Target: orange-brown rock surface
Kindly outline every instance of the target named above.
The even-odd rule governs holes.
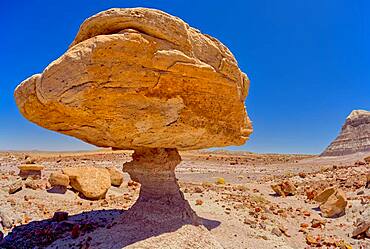
[[[87,167],[82,168],[64,168],[63,173],[69,177],[70,184],[73,188],[81,193],[85,197],[91,199],[100,199],[105,197],[106,193],[111,185],[110,175],[107,169],[103,168]]]
[[[180,19],[158,10],[139,8],[132,9],[110,9],[89,18],[82,24],[76,37],[67,51],[59,58],[53,62],[40,74],[36,74],[22,82],[15,91],[16,102],[22,114],[31,121],[45,128],[75,137],[98,146],[131,149],[143,147],[158,148],[176,148],[180,150],[244,144],[252,130],[251,124],[245,110],[244,101],[248,93],[249,81],[246,75],[240,70],[234,57],[228,49],[216,39],[191,27]]]

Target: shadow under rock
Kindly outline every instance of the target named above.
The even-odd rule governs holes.
[[[136,204],[127,211],[115,209],[109,210],[101,210],[85,212],[75,215],[69,216],[67,220],[62,221],[58,221],[51,219],[31,222],[25,225],[21,225],[14,228],[0,243],[0,249],[11,249],[48,248],[89,248],[91,243],[95,246],[91,248],[103,248],[120,249],[124,247],[146,239],[166,233],[174,232],[186,225],[192,225],[191,223],[183,220],[180,217],[172,222],[161,218],[153,219],[153,214],[135,220],[131,218],[136,217]],[[199,217],[199,222],[209,230],[213,229],[220,225],[220,221],[211,220]]]

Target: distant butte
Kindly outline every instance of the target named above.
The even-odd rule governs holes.
[[[353,110],[347,118],[338,137],[331,143],[321,155],[322,156],[339,156],[351,154],[359,152],[370,152],[370,112],[365,110]]]

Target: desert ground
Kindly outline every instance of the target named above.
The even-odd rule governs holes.
[[[370,169],[370,165],[362,160],[370,153],[358,153],[353,155],[337,157],[319,157],[315,155],[258,154],[245,152],[213,151],[202,150],[181,152],[182,162],[176,169],[176,175],[184,196],[209,232],[212,240],[222,248],[361,248],[370,248],[370,241],[364,234],[353,237],[353,232],[362,221],[368,221],[370,216],[370,189],[365,186]],[[131,160],[131,151],[100,150],[87,152],[0,152],[0,216],[3,224],[0,228],[4,238],[0,247],[9,248],[124,248],[157,248],[156,243],[167,240],[172,242],[166,247],[162,244],[161,248],[205,248],[199,238],[192,236],[203,226],[195,227],[186,224],[175,229],[169,230],[158,228],[153,231],[145,231],[145,223],[122,224],[121,219],[135,202],[139,193],[140,185],[130,180],[129,175],[125,173],[123,184],[119,187],[110,187],[105,198],[100,200],[90,200],[80,197],[78,193],[69,187],[65,193],[51,192],[47,182],[50,173],[58,171],[65,167],[83,167],[90,166],[99,167],[114,166],[121,171],[123,163]],[[348,200],[344,215],[336,218],[323,218],[317,204],[310,195],[331,186],[342,189]],[[29,184],[15,193],[9,194],[9,186],[17,180],[19,171],[18,166],[26,162],[44,165],[41,181],[34,184]],[[270,186],[287,180],[294,184],[297,190],[293,195],[284,197],[277,195]],[[62,222],[55,221],[54,212],[68,212],[68,218]],[[134,240],[130,240],[130,234],[141,235]],[[78,231],[74,230],[77,223]]]

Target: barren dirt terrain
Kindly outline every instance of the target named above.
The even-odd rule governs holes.
[[[190,151],[181,153],[183,162],[176,168],[176,173],[182,192],[209,232],[213,242],[223,248],[309,248],[313,247],[332,248],[370,248],[370,241],[364,233],[357,236],[352,236],[359,223],[369,221],[370,213],[370,189],[366,187],[370,166],[362,160],[370,154],[363,153],[340,157],[319,157],[311,155],[256,154],[244,152],[212,151]],[[130,181],[128,174],[124,174],[124,183],[119,187],[111,187],[104,199],[92,201],[80,197],[77,192],[70,188],[64,193],[50,191],[47,180],[50,174],[65,167],[81,167],[90,166],[99,167],[114,166],[121,171],[123,163],[131,160],[131,151],[119,151],[104,150],[91,152],[0,152],[0,217],[2,221],[0,228],[4,238],[0,247],[9,248],[122,248],[126,246],[132,248],[155,248],[160,241],[172,241],[167,247],[162,244],[161,248],[206,248],[197,246],[202,244],[202,238],[195,235],[203,233],[202,226],[181,225],[174,229],[164,229],[158,228],[149,231],[140,221],[132,224],[122,224],[121,218],[136,201],[140,188],[139,184]],[[311,199],[321,191],[330,186],[343,189],[348,201],[344,215],[334,218],[326,218],[322,216],[317,202]],[[9,186],[20,178],[18,166],[26,162],[30,162],[43,165],[42,177],[36,186],[31,183],[14,193],[9,194]],[[287,180],[294,184],[296,191],[293,195],[284,197],[277,195],[270,186]],[[61,218],[64,222],[59,222],[54,213],[60,211],[68,212],[68,218]],[[212,245],[208,244],[208,248],[216,248]]]

